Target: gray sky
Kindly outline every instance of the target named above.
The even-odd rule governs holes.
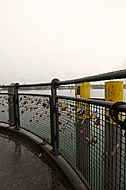
[[[77,78],[89,75],[126,68],[126,0],[0,0],[0,63],[1,67],[0,72],[0,84],[10,84],[11,82],[28,83],[47,82],[56,77],[61,80],[73,78]]]

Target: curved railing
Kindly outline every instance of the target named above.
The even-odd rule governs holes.
[[[59,81],[58,79],[53,79],[51,83],[29,84],[21,85],[17,83],[10,86],[0,86],[5,90],[9,90],[6,92],[4,91],[0,93],[0,122],[8,124],[15,127],[18,130],[22,128],[36,135],[52,146],[52,154],[56,155],[61,154],[82,180],[87,188],[97,190],[110,189],[108,190],[118,189],[122,190],[126,188],[126,138],[125,134],[126,124],[125,120],[126,106],[124,102],[115,105],[115,102],[110,102],[103,100],[92,98],[81,98],[68,96],[58,95],[58,91],[61,86],[76,84],[84,82],[106,81],[116,79],[121,79],[126,78],[126,70],[122,70],[120,71],[112,72],[98,75],[63,81]],[[45,87],[49,89],[49,94],[43,93],[29,93],[28,90],[33,89],[40,89],[42,91]],[[115,116],[115,121],[112,120]]]

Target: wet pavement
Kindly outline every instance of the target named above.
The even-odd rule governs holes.
[[[45,157],[42,152],[42,156],[40,153],[27,143],[22,140],[21,138],[11,134],[9,134],[5,132],[0,132],[0,190],[68,190],[68,188],[63,180],[56,171],[50,164],[46,157]]]

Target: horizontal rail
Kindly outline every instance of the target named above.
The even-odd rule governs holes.
[[[26,95],[31,96],[37,96],[46,97],[50,98],[52,96],[50,95],[44,94],[40,94],[28,93],[18,93],[18,95],[24,95],[28,96]]]
[[[57,98],[62,99],[71,100],[81,102],[95,105],[100,106],[102,106],[106,108],[110,108],[114,103],[115,102],[110,102],[102,100],[90,98],[91,99],[79,98],[75,97],[63,96],[59,96],[58,94]],[[116,109],[123,112],[126,112],[126,104],[124,105],[118,105],[118,107]]]
[[[75,97],[63,96],[59,96],[58,94],[57,98],[62,99],[71,100],[85,103],[92,104],[99,106],[103,106],[107,108],[109,108],[114,104],[111,102],[107,102],[103,100],[100,100],[96,99],[98,100],[94,99],[88,99]]]
[[[14,87],[14,85],[1,85],[0,88],[7,88]]]
[[[5,93],[1,92],[3,93],[0,92],[0,95],[14,95],[11,93]]]
[[[20,83],[18,87],[20,88],[21,87],[31,87],[44,86],[51,86],[51,83],[49,81],[48,83],[44,83],[32,84],[26,84],[20,85]]]
[[[32,87],[45,86],[51,86],[51,83],[49,82],[45,83],[41,83],[33,84],[20,84],[19,83],[18,88],[25,87]],[[15,87],[15,85],[1,85],[0,88],[6,88]]]
[[[122,70],[116,71],[100,74],[92,76],[85,77],[77,79],[68,80],[56,82],[56,85],[60,85],[75,84],[85,82],[95,82],[107,80],[120,79],[126,78],[126,69]]]
[[[83,77],[78,79],[74,79],[61,81],[57,81],[56,84],[57,86],[60,85],[75,84],[85,82],[95,82],[107,80],[120,79],[126,78],[126,69],[122,69],[124,70],[120,70],[106,73],[100,74],[99,74],[92,76]],[[30,84],[20,84],[19,83],[18,88],[25,87],[31,87],[35,86],[33,87],[42,86],[51,86],[51,82],[46,82],[48,83],[44,83]],[[1,85],[0,88],[5,88],[14,87],[14,85]]]

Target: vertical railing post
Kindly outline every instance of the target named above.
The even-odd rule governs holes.
[[[18,130],[20,129],[20,121],[19,108],[19,103],[18,90],[19,83],[15,83],[14,88],[14,102],[13,100],[14,104],[14,117],[15,129]]]
[[[58,119],[57,116],[57,110],[58,112],[57,103],[57,90],[56,90],[58,86],[55,84],[60,80],[56,79],[53,79],[51,83],[51,98],[50,107],[50,111],[51,127],[51,143],[53,147],[53,150],[52,148],[51,153],[55,155],[58,154],[59,137],[59,133],[57,119]]]
[[[111,120],[106,119],[110,117],[109,113],[109,109],[106,108],[106,112],[105,129],[105,152],[107,152],[108,156],[108,159],[105,159],[104,176],[104,185],[103,189],[113,189],[118,190],[120,189],[120,185],[121,167],[121,159],[120,155],[121,153],[121,140],[122,142],[121,128],[117,127],[115,123],[110,119]],[[111,81],[109,82],[105,82],[105,101],[113,101],[111,102],[123,101],[123,81]],[[119,147],[117,150],[115,155],[113,157],[110,152],[110,154],[108,154],[108,152],[112,151],[117,145],[118,143]]]
[[[8,108],[9,114],[8,112],[9,116],[9,125],[11,126],[15,126],[14,113],[14,86],[12,85],[11,84],[9,88],[8,89],[9,100],[8,103],[9,110]]]

